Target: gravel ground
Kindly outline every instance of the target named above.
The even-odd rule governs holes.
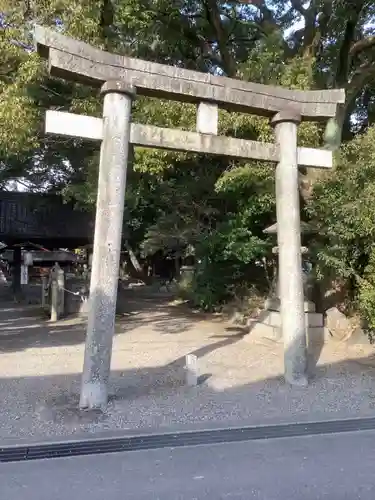
[[[83,359],[84,323],[78,320],[67,320],[52,324],[37,316],[33,308],[5,307],[0,311],[0,399],[0,439],[12,437],[53,436],[121,429],[164,429],[187,424],[208,422],[229,425],[244,425],[370,416],[375,415],[375,355],[372,347],[341,344],[330,342],[321,349],[317,366],[312,362],[310,386],[306,389],[291,388],[284,383],[282,377],[282,346],[276,343],[244,340],[240,329],[227,324],[218,317],[210,317],[192,313],[159,300],[143,298],[141,302],[129,299],[129,312],[118,320],[112,362],[111,399],[106,413],[77,411],[80,376]],[[191,388],[184,386],[184,356],[189,353],[195,353],[199,359],[201,382],[199,386]]]

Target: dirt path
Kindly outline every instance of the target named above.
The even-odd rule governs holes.
[[[373,415],[375,403],[375,363],[372,346],[357,347],[331,343],[323,347],[317,366],[311,366],[311,383],[307,389],[293,389],[283,383],[282,345],[244,339],[241,329],[228,325],[218,317],[196,314],[184,308],[172,306],[166,300],[140,299],[135,294],[128,297],[128,312],[117,321],[112,363],[111,400],[106,414],[77,411],[80,375],[82,369],[85,326],[83,320],[66,320],[53,325],[37,315],[34,308],[3,307],[0,313],[0,399],[0,439],[11,436],[58,435],[101,430],[153,428],[210,421],[234,424],[256,424]],[[184,385],[184,358],[189,352],[198,355],[202,382],[198,387],[189,388]]]

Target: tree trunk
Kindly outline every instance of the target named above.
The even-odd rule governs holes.
[[[137,257],[130,246],[128,242],[125,242],[125,247],[129,254],[129,257],[132,264],[137,273],[138,273],[141,275],[145,274],[144,273],[143,269]]]
[[[175,275],[177,281],[180,277],[180,259],[177,255],[174,260],[175,264]]]

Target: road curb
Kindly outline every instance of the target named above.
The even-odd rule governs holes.
[[[11,462],[90,455],[148,450],[166,448],[219,444],[259,440],[274,439],[330,434],[375,430],[375,418],[358,418],[353,419],[322,421],[315,422],[257,426],[221,428],[160,433],[130,434],[126,435],[120,434],[109,436],[80,438],[76,439],[68,438],[47,442],[41,442],[0,445],[0,462]]]

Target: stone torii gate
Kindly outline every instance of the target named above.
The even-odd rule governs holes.
[[[50,75],[100,88],[104,98],[103,119],[55,111],[47,111],[45,132],[101,141],[101,149],[92,271],[90,287],[90,304],[80,402],[80,408],[104,408],[107,403],[116,302],[127,163],[131,145],[210,154],[242,159],[255,159],[276,163],[276,194],[282,328],[285,350],[285,380],[291,384],[306,385],[306,340],[302,276],[298,166],[328,168],[332,167],[332,153],[326,150],[297,147],[297,129],[301,120],[317,121],[335,117],[337,106],[345,100],[344,90],[306,91],[291,90],[247,82],[159,64],[104,52],[89,45],[41,27],[35,27],[35,38],[39,54],[48,59]],[[196,132],[192,132],[131,123],[131,108],[136,92],[140,95],[164,98],[197,104]],[[270,117],[275,130],[276,144],[269,144],[218,135],[218,107],[230,110]]]

